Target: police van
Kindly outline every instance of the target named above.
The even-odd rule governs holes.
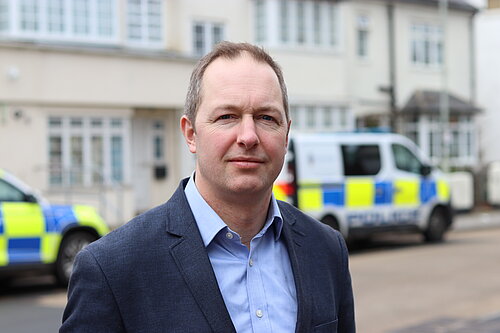
[[[22,274],[31,274],[43,272],[52,272],[63,286],[67,284],[71,273],[75,256],[86,245],[104,235],[109,231],[107,226],[93,207],[81,205],[51,205],[43,198],[38,195],[27,185],[9,173],[4,170],[0,169],[0,278],[4,278]]]
[[[442,241],[445,233],[452,223],[452,211],[450,201],[450,188],[443,173],[432,167],[414,143],[406,137],[391,133],[336,133],[334,134],[298,134],[291,137],[284,167],[274,186],[274,193],[277,199],[287,201],[308,214],[340,231],[346,239],[366,238],[375,233],[399,231],[420,232],[429,243]]]

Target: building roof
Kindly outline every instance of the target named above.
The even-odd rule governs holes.
[[[478,9],[467,2],[468,1],[462,0],[448,0],[448,4],[450,9],[453,9],[465,11],[469,12],[474,13],[478,12]],[[441,0],[388,0],[389,2],[400,3],[418,4],[431,6],[438,7]]]
[[[439,114],[440,110],[440,105],[441,91],[431,90],[416,90],[412,95],[401,111],[407,114],[413,113],[414,114]],[[449,101],[449,109],[451,114],[474,114],[482,111],[478,107],[460,98],[448,93]]]

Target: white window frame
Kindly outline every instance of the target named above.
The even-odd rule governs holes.
[[[102,175],[103,184],[108,185],[130,183],[130,158],[129,154],[130,130],[130,122],[128,118],[124,117],[111,116],[107,117],[74,115],[70,116],[53,115],[48,117],[48,141],[52,137],[60,137],[62,142],[61,153],[61,164],[60,168],[62,183],[58,184],[52,183],[49,169],[49,185],[53,187],[81,186],[86,187],[101,184],[101,182],[94,181],[95,174],[101,172],[101,170],[96,170],[92,165],[92,137],[100,137],[102,141]],[[72,171],[71,153],[72,155],[71,142],[71,137],[82,137],[83,170],[81,176],[82,182],[73,183],[71,179]],[[117,181],[113,178],[112,151],[112,141],[113,137],[121,137],[121,179]],[[50,125],[51,119],[61,119],[61,127],[55,127]],[[82,127],[76,127],[71,125],[72,121],[76,119],[82,121]],[[93,120],[101,120],[101,126],[92,126]],[[118,122],[122,124],[119,126],[114,126]],[[50,146],[49,148],[49,164],[50,162]]]
[[[413,23],[410,28],[410,60],[413,65],[422,68],[441,68],[442,64],[444,35],[443,31],[440,25],[427,23]]]
[[[292,122],[292,130],[300,132],[332,132],[351,131],[355,129],[355,120],[351,111],[346,107],[334,105],[294,104],[290,105],[290,115]],[[325,120],[325,112],[329,112],[330,123],[328,125]]]
[[[315,1],[303,0],[254,0],[255,22],[255,39],[256,43],[269,47],[273,47],[291,49],[307,49],[323,51],[337,51],[340,47],[340,26],[339,6],[335,2],[322,0]],[[303,17],[300,13],[299,8],[303,8]]]
[[[139,24],[140,30],[139,38],[130,38],[131,21],[130,12],[134,7],[130,5],[133,0],[127,0],[125,9],[126,25],[126,30],[125,37],[127,45],[149,48],[163,48],[165,39],[164,32],[164,22],[165,17],[164,8],[164,4],[162,0],[137,0],[140,1],[138,9]],[[154,18],[150,9],[153,5],[158,7],[160,11],[157,16],[159,16],[157,29],[159,34],[158,36],[152,34],[151,24],[153,24]],[[151,37],[154,36],[154,39]]]
[[[472,115],[460,115],[457,122],[449,124],[449,131],[452,141],[454,132],[456,134],[457,142],[450,142],[448,155],[450,164],[456,167],[470,167],[475,165],[477,161],[477,144],[476,129]],[[432,163],[437,164],[441,163],[444,136],[443,131],[443,127],[439,116],[420,115],[416,120],[405,123],[405,131],[416,131],[418,138],[417,144],[421,147],[423,152],[430,157]],[[456,144],[458,156],[451,156],[452,144]]]
[[[48,11],[51,0],[32,0],[32,5],[36,5],[38,9],[36,13],[35,18],[38,23],[37,29],[31,30],[23,30],[21,23],[23,15],[21,11],[21,6],[26,0],[12,0],[7,1],[8,17],[8,27],[1,33],[11,37],[20,39],[56,41],[63,41],[104,44],[115,44],[119,42],[118,15],[118,0],[109,0],[111,6],[108,25],[111,29],[111,34],[105,36],[99,32],[99,25],[104,21],[99,21],[99,0],[88,0],[89,8],[88,33],[81,34],[74,32],[74,6],[75,2],[72,0],[62,0],[62,5],[64,14],[61,17],[62,31],[53,31],[49,29],[50,23],[50,17]]]
[[[356,41],[356,54],[359,59],[363,60],[367,60],[370,54],[369,49],[370,27],[370,18],[366,15],[362,14],[357,17]]]
[[[224,40],[225,40],[226,31],[225,24],[221,22],[204,21],[200,20],[195,20],[192,24],[192,44],[192,55],[200,57],[211,51],[216,44]],[[203,27],[203,34],[202,39],[203,45],[201,49],[197,49],[196,44],[196,30],[195,32],[197,26]],[[212,30],[217,27],[220,28],[221,32],[220,40],[217,40]]]

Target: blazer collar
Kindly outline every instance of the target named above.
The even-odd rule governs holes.
[[[305,276],[309,271],[308,267],[310,264],[311,258],[306,255],[305,251],[302,247],[306,241],[307,231],[302,223],[298,223],[296,214],[283,202],[279,202],[280,210],[284,221],[283,226],[283,234],[287,247],[294,277],[296,287],[298,310],[297,319],[296,332],[305,332],[310,329],[312,322],[312,292],[314,291],[310,277]]]
[[[209,324],[214,332],[236,332],[224,302],[214,273],[200,234],[184,193],[184,188],[187,183],[187,179],[184,179],[181,183],[172,197],[167,203],[167,209],[168,215],[166,223],[166,232],[179,238],[170,247],[170,252],[177,266],[187,285]]]

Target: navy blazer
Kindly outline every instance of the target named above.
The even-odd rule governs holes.
[[[68,290],[68,302],[63,315],[63,323],[59,332],[236,332],[225,305],[200,234],[184,193],[185,179],[168,202],[141,215],[82,250],[77,257]],[[355,332],[353,298],[346,246],[340,234],[329,227],[309,217],[287,203],[278,202],[284,222],[282,234],[287,245],[297,291],[298,313],[296,332]]]

